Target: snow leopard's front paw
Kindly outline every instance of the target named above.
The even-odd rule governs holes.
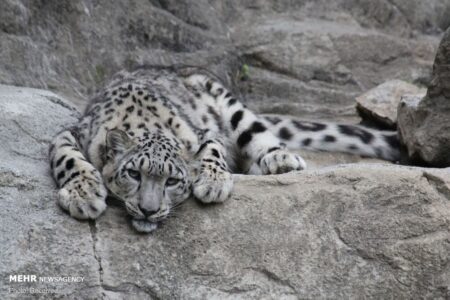
[[[193,184],[193,193],[195,197],[204,203],[223,202],[228,199],[231,193],[233,186],[233,181],[232,174],[226,171],[220,169],[214,168],[204,168],[201,172]]]
[[[262,173],[266,175],[271,174],[279,174],[286,173],[291,171],[302,170],[306,169],[306,164],[304,160],[298,155],[282,149],[278,149],[267,154],[262,158],[260,162],[260,166]]]
[[[100,180],[83,177],[81,177],[82,179],[69,182],[60,189],[58,195],[58,202],[63,209],[69,212],[71,216],[77,219],[96,219],[106,208],[106,204],[105,200],[107,195],[106,189]]]

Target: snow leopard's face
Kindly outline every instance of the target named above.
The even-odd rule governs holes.
[[[136,230],[143,232],[150,232],[157,227],[158,222],[168,217],[172,209],[190,196],[191,192],[191,182],[186,162],[180,155],[180,150],[176,141],[159,133],[145,135],[137,141],[132,141],[125,132],[118,130],[113,130],[108,133],[106,145],[107,161],[103,169],[103,177],[110,194],[124,202],[127,211],[133,218],[132,223]]]

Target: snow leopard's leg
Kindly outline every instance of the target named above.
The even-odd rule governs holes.
[[[71,130],[67,130],[58,134],[54,139],[50,147],[49,154],[52,174],[59,188],[58,198],[58,202],[63,209],[69,212],[72,217],[79,219],[95,219],[105,210],[106,206],[105,199],[107,195],[107,191],[103,183],[101,175],[97,169],[90,163],[85,158],[81,152],[78,143]]]
[[[214,105],[220,112],[224,127],[226,127],[226,133],[238,152],[239,157],[247,159],[246,166],[241,166],[241,168],[252,173],[273,174],[278,174],[296,170],[301,170],[306,168],[306,164],[300,156],[287,150],[285,146],[262,122],[257,115],[248,109],[234,97],[231,94],[222,84],[204,75],[193,75],[186,79],[188,84],[201,89],[212,99],[204,99],[204,101]]]
[[[196,154],[196,158],[199,162],[199,168],[197,176],[193,183],[193,193],[195,197],[204,203],[221,202],[225,201],[231,193],[233,186],[233,181],[232,176],[228,169],[225,157],[226,157],[226,149],[218,139],[209,139],[202,143]]]

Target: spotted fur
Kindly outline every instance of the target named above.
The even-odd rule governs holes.
[[[361,126],[353,125],[326,123],[322,123],[270,116],[271,115],[262,115],[261,118],[263,123],[273,131],[281,141],[286,144],[288,149],[304,149],[330,151],[350,153],[368,157],[376,157],[390,161],[397,161],[400,157],[400,146],[395,132],[373,130]]]
[[[79,123],[57,135],[50,148],[50,158],[52,173],[59,187],[59,204],[74,217],[80,219],[95,219],[106,209],[105,199],[107,194],[122,201],[127,211],[132,217],[132,224],[138,231],[149,232],[157,228],[160,221],[169,216],[174,207],[192,195],[204,203],[223,202],[230,196],[233,186],[232,172],[276,174],[305,169],[306,165],[303,159],[288,149],[307,148],[348,152],[394,160],[398,156],[395,136],[350,125],[324,124],[256,115],[235,98],[219,81],[201,71],[190,68],[175,70],[155,68],[142,68],[131,73],[121,72],[93,99]]]

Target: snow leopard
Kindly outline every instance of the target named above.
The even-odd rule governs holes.
[[[132,71],[122,71],[113,76],[112,80],[92,98],[79,122],[58,133],[50,145],[49,154],[51,172],[58,186],[58,204],[75,219],[96,219],[106,210],[106,196],[117,199],[131,217],[131,224],[137,231],[146,233],[154,231],[171,213],[177,206],[191,196],[204,203],[220,203],[229,198],[233,188],[233,173],[256,174],[276,174],[306,170],[306,161],[292,150],[305,149],[346,152],[393,161],[399,158],[398,140],[395,133],[374,130],[355,125],[335,124],[256,114],[250,110],[213,74],[202,69],[189,67],[181,68],[142,67]]]

